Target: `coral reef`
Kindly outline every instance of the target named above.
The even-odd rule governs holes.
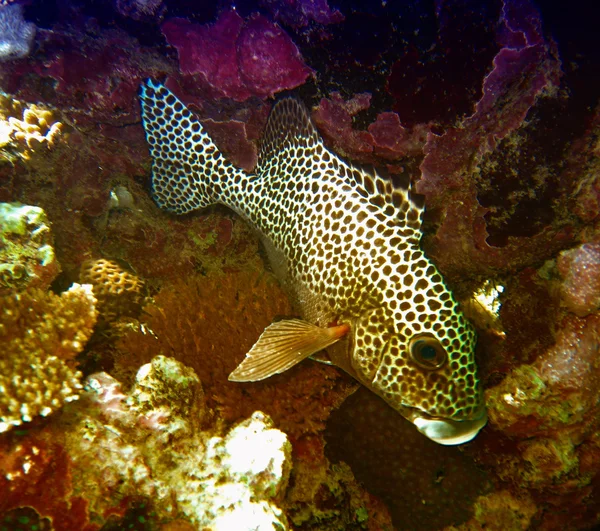
[[[0,91],[0,154],[5,158],[10,159],[17,156],[27,159],[31,158],[33,152],[43,146],[49,149],[54,147],[60,136],[63,125],[58,120],[54,111],[35,104],[29,104],[12,98]]]
[[[541,98],[556,92],[561,76],[560,64],[551,45],[547,44],[541,35],[539,15],[529,6],[524,6],[522,13],[510,2],[505,2],[500,19],[498,40],[502,47],[493,59],[493,69],[484,79],[481,98],[475,107],[475,112],[463,120],[459,126],[449,128],[441,135],[429,133],[424,148],[425,156],[420,166],[422,175],[417,185],[417,191],[425,195],[429,209],[440,210],[435,214],[442,220],[435,235],[428,243],[431,253],[437,258],[443,256],[438,262],[443,271],[453,273],[457,268],[464,272],[463,263],[471,264],[471,274],[490,275],[503,268],[524,266],[543,250],[549,254],[563,246],[565,238],[559,236],[558,228],[545,230],[543,225],[538,227],[529,226],[533,233],[500,241],[490,241],[490,228],[493,213],[503,216],[502,224],[507,225],[506,218],[516,217],[518,209],[527,209],[527,204],[519,194],[510,195],[512,204],[503,204],[496,209],[491,201],[499,195],[493,184],[500,167],[512,158],[519,161],[529,137],[535,136],[533,132],[521,129],[526,116]],[[549,171],[541,162],[528,170],[532,177],[539,171],[540,195],[552,179],[540,173]],[[486,191],[476,189],[480,178],[492,191],[484,209],[478,200]],[[510,175],[519,180],[519,175],[514,169],[499,170],[504,180]]]
[[[253,15],[244,21],[235,10],[224,11],[215,23],[209,26],[200,26],[183,19],[170,19],[163,24],[162,30],[168,42],[177,48],[181,72],[192,77],[194,81],[200,84],[214,97],[227,97],[239,101],[243,101],[254,95],[261,98],[272,96],[279,91],[296,87],[306,80],[311,71],[304,63],[298,49],[282,29],[261,15]]]
[[[74,357],[82,350],[91,333],[96,320],[95,300],[88,286],[75,285],[60,296],[34,289],[18,294],[5,296],[0,299],[0,342],[3,352],[0,362],[0,433],[40,415],[45,417],[66,403],[77,399],[82,387],[79,380],[81,375],[73,366]]]
[[[568,310],[580,317],[584,317],[600,308],[600,245],[596,243],[587,243],[573,249],[560,253],[557,260],[557,268],[562,278],[561,287],[561,299]]]
[[[115,7],[118,13],[125,17],[129,17],[137,21],[149,21],[160,20],[164,14],[166,8],[163,0],[115,0]]]
[[[117,488],[122,496],[140,495],[152,497],[153,509],[160,515],[169,516],[180,513],[200,528],[207,527],[219,529],[267,527],[271,521],[285,527],[285,520],[276,504],[285,488],[290,468],[290,446],[283,432],[272,429],[270,420],[261,413],[256,413],[230,430],[224,437],[200,431],[209,413],[205,408],[202,386],[192,370],[169,358],[157,357],[138,371],[135,385],[129,394],[125,395],[117,382],[106,374],[93,375],[87,382],[92,410],[98,409],[98,418],[88,417],[84,410],[77,427],[67,435],[67,444],[72,448],[71,455],[79,474],[77,481],[91,489],[98,475],[113,478],[100,487],[109,491]],[[112,504],[112,496],[98,495],[89,510],[98,514],[104,514],[103,499]],[[163,458],[166,448],[173,446],[180,448],[167,459]],[[97,468],[88,464],[97,462]],[[105,430],[107,424],[112,430]]]
[[[48,219],[44,211],[38,207],[23,205],[19,203],[0,203],[0,296],[16,291],[21,291],[27,288],[47,289],[60,271],[60,266],[56,259],[53,246],[53,238]]]
[[[503,529],[516,531],[520,530],[524,531],[531,529],[533,517],[536,512],[536,506],[534,501],[526,495],[514,496],[507,489],[479,497],[474,503],[474,515],[470,520],[458,526],[447,526],[444,531],[477,531],[483,529]]]
[[[275,0],[261,0],[260,4],[271,13],[274,19],[294,28],[301,28],[316,23],[324,25],[340,23],[344,18],[340,11],[329,6],[327,0],[295,0],[290,2],[282,3]]]
[[[158,353],[171,356],[195,369],[206,391],[208,405],[225,421],[231,422],[246,418],[256,410],[264,411],[273,419],[278,427],[295,438],[322,431],[331,409],[336,407],[355,387],[334,368],[310,362],[269,380],[252,384],[240,384],[227,381],[228,377],[274,317],[291,314],[289,303],[274,279],[267,273],[232,273],[222,280],[217,277],[195,277],[162,288],[144,308],[142,325],[126,334],[117,343],[120,353],[116,359],[116,371],[125,378]]]
[[[456,447],[442,447],[426,439],[382,400],[363,389],[358,389],[332,416],[327,429],[327,456],[334,462],[342,461],[350,465],[357,479],[363,483],[371,494],[379,497],[389,507],[396,529],[441,529],[448,525],[464,521],[471,515],[473,504],[478,496],[485,494],[491,489],[490,478],[478,469],[473,459],[465,455]],[[398,488],[399,485],[410,485],[412,488]]]
[[[420,155],[425,144],[430,127],[426,124],[419,124],[410,129],[403,126],[398,115],[393,112],[385,112],[378,114],[374,122],[370,124],[366,130],[356,129],[353,124],[353,119],[361,112],[368,110],[371,105],[371,95],[367,93],[358,94],[345,101],[339,92],[333,92],[326,98],[322,98],[312,115],[315,122],[336,151],[354,160],[370,163],[386,161],[393,162]]]
[[[600,110],[596,78],[600,63],[595,37],[598,18],[583,1],[568,7],[517,0],[489,2],[333,2],[309,0],[202,3],[173,0],[80,0],[52,5],[24,0],[0,0],[0,65],[0,226],[0,427],[0,528],[97,531],[129,528],[174,531],[216,526],[208,505],[193,505],[198,487],[223,499],[231,493],[261,516],[295,529],[588,529],[598,527],[600,480],[597,338],[599,333]],[[458,299],[467,301],[479,335],[478,360],[489,406],[489,424],[471,444],[458,449],[434,447],[375,401],[363,403],[360,392],[341,403],[357,386],[334,368],[307,361],[288,373],[257,384],[232,384],[226,378],[271,319],[294,312],[262,261],[258,239],[239,218],[219,207],[179,219],[158,210],[148,195],[150,160],[139,117],[138,85],[146,76],[162,80],[196,112],[229,160],[252,172],[272,98],[289,89],[313,109],[313,117],[328,145],[351,161],[371,163],[414,185],[425,197],[424,251],[443,272]],[[247,440],[270,440],[283,468],[266,470],[265,484],[218,466],[206,449],[223,458],[236,428]],[[91,265],[99,257],[113,280],[55,295],[80,279],[82,267],[99,280]],[[132,291],[110,296],[112,282],[133,276]],[[92,338],[92,292],[103,324]],[[175,357],[196,371],[163,359],[136,373],[159,354]],[[213,480],[192,467],[203,465],[216,472]],[[80,380],[100,370],[110,373],[90,377],[85,391]],[[79,338],[72,324],[85,319]]]
[[[0,62],[10,61],[26,57],[30,53],[36,33],[36,28],[35,24],[26,22],[23,17],[23,6],[19,4],[4,5],[0,4]]]
[[[286,488],[291,466],[291,446],[284,433],[273,428],[270,419],[258,411],[223,434],[216,428],[207,428],[207,421],[211,414],[206,408],[201,384],[192,370],[171,359],[159,356],[140,369],[130,393],[125,393],[118,382],[104,372],[88,377],[81,401],[66,411],[53,427],[54,433],[39,433],[0,447],[0,453],[11,458],[3,461],[0,485],[8,495],[0,501],[0,511],[30,505],[43,517],[51,518],[56,529],[96,529],[113,514],[125,514],[115,499],[146,499],[151,506],[155,521],[183,518],[198,528],[225,529],[287,529],[287,522],[279,506]],[[43,497],[27,486],[35,477],[41,482],[49,458],[70,471],[61,480],[69,483],[62,492],[49,492]],[[55,513],[57,506],[51,502],[53,496],[64,496],[62,516]],[[82,508],[77,493],[85,494],[87,502]],[[60,447],[52,447],[46,438],[60,442]]]
[[[539,271],[529,269],[507,285],[507,302],[502,305],[499,316],[506,328],[506,340],[489,343],[487,369],[491,384],[486,391],[489,420],[488,432],[470,448],[476,461],[497,476],[499,485],[509,486],[518,501],[522,514],[529,514],[532,502],[535,509],[531,527],[543,529],[555,529],[565,526],[570,529],[585,529],[598,520],[593,497],[600,479],[597,471],[599,458],[596,433],[600,422],[598,399],[600,392],[600,374],[597,356],[597,340],[600,323],[600,316],[590,304],[598,295],[593,282],[575,287],[577,275],[588,277],[588,270],[578,267],[591,258],[582,246],[560,254],[558,261],[547,262]],[[526,527],[529,518],[515,527]],[[577,519],[570,519],[569,512],[578,514]],[[591,266],[589,273],[593,279],[594,270]],[[582,317],[574,315],[581,310]]]
[[[134,274],[126,270],[114,261],[106,259],[98,259],[96,260],[87,260],[82,264],[80,274],[80,283],[85,284],[91,284],[97,303],[97,310],[103,322],[110,322],[122,317],[130,316],[134,317],[139,313],[144,295],[144,282]]]

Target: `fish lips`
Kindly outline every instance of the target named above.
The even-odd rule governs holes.
[[[460,421],[442,418],[430,417],[420,412],[413,413],[411,420],[420,432],[436,443],[444,445],[459,445],[471,441],[487,423],[487,414],[485,408],[482,408],[472,419]]]

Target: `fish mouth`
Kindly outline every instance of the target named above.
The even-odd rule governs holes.
[[[484,406],[470,419],[461,421],[438,417],[430,416],[421,411],[413,411],[409,419],[421,433],[436,443],[444,445],[459,445],[471,441],[487,423],[487,414]]]

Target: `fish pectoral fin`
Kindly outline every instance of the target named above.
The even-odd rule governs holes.
[[[345,325],[323,328],[299,319],[289,319],[276,322],[268,326],[240,364],[229,376],[229,381],[244,382],[259,381],[280,373],[292,367],[313,354],[335,343],[349,331],[350,327]]]

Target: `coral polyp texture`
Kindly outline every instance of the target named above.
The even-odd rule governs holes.
[[[242,385],[228,381],[228,376],[240,362],[268,324],[278,315],[290,315],[291,309],[288,301],[274,278],[269,273],[233,272],[226,277],[194,277],[163,287],[144,308],[140,326],[126,333],[116,344],[120,352],[116,358],[116,370],[124,376],[130,375],[157,354],[172,356],[195,369],[205,388],[209,405],[224,419],[229,422],[249,417],[255,409],[264,411],[287,433],[295,437],[318,432],[323,429],[331,409],[340,403],[355,388],[333,368],[310,361],[295,370],[295,375],[285,374],[276,377],[275,382]]]
[[[60,137],[63,126],[58,120],[54,111],[39,105],[28,103],[14,99],[0,91],[0,151],[0,155],[7,156],[11,154],[17,155],[27,159],[31,157],[32,152],[40,148],[49,149],[54,147]]]
[[[98,259],[96,260],[87,260],[82,264],[79,279],[82,284],[90,284],[97,301],[97,309],[99,314],[104,321],[112,321],[120,317],[136,315],[140,309],[144,294],[144,284],[143,280],[114,261],[106,259]]]
[[[60,266],[55,256],[51,225],[43,209],[35,206],[23,205],[19,203],[0,203],[0,295],[35,287],[42,289],[47,289],[60,271]]]
[[[0,297],[0,343],[2,350],[0,361],[0,433],[40,415],[45,417],[66,403],[77,399],[82,387],[80,381],[81,375],[74,366],[74,358],[83,348],[91,335],[96,319],[95,300],[89,286],[74,285],[71,289],[60,295],[33,289],[17,294]]]

